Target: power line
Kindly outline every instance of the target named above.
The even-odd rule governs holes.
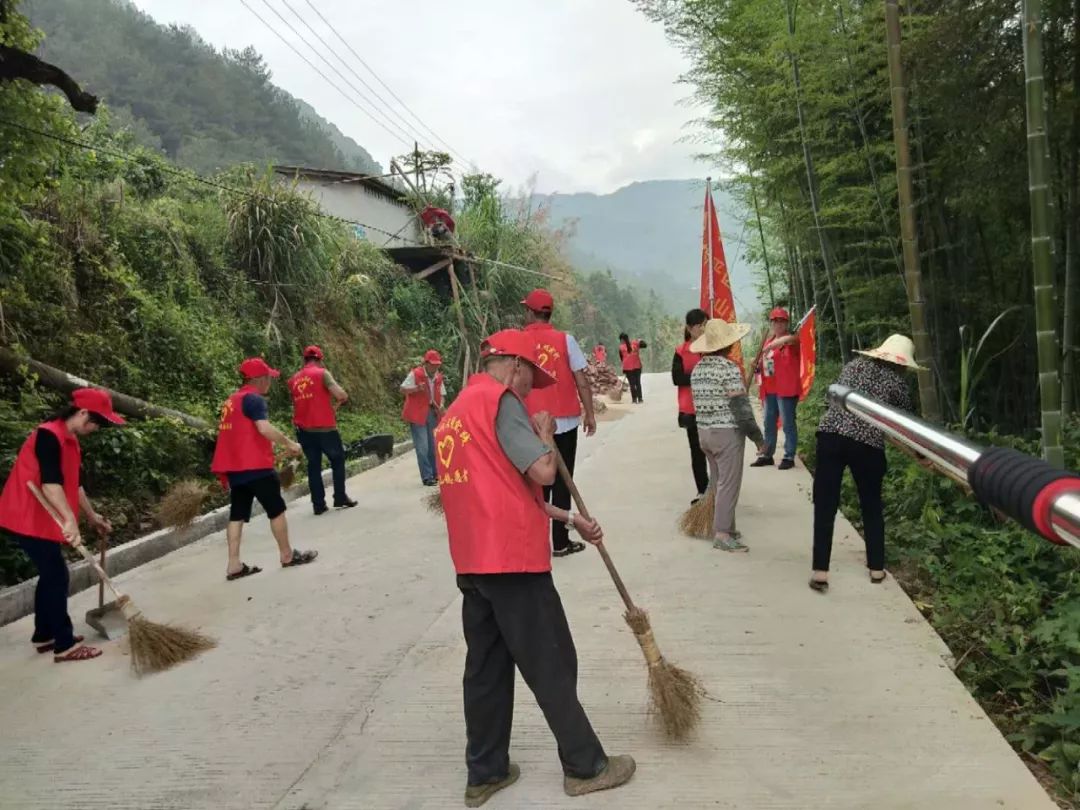
[[[352,67],[344,58],[327,43],[323,36],[312,27],[304,16],[297,11],[287,0],[282,0],[283,4],[331,54],[391,113],[404,125],[404,130],[418,141],[423,142],[427,137],[417,132],[414,126],[399,113],[361,76]],[[365,97],[368,102],[372,100]],[[434,146],[430,142],[428,146]],[[352,88],[356,89],[351,83]]]
[[[292,25],[269,0],[261,0],[264,5],[271,10],[274,14],[294,35],[347,85],[361,99],[382,116],[384,120],[411,141],[424,140],[406,126],[402,127],[351,81]],[[287,1],[283,0],[285,5],[296,14]],[[306,26],[306,21],[297,15]],[[312,31],[318,39],[317,32]]]
[[[382,79],[374,69],[369,66],[366,62],[341,35],[337,30],[315,6],[310,0],[304,0],[307,4],[322,21],[360,63],[399,104],[416,120],[418,124],[464,163],[469,164],[474,163],[462,155],[440,136],[417,115]]]
[[[399,134],[392,131],[363,106],[362,106],[339,86],[335,83],[257,12],[244,0],[240,0],[241,4],[261,22],[310,67],[318,73],[326,82],[351,103],[359,109],[386,132],[400,142],[410,146],[410,138],[404,138]]]

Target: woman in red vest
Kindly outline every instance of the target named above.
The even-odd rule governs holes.
[[[701,448],[698,435],[694,403],[691,387],[691,373],[702,356],[690,351],[690,343],[700,337],[708,320],[708,314],[703,310],[698,308],[688,311],[685,318],[684,341],[676,350],[673,357],[671,373],[673,383],[677,388],[678,425],[686,431],[690,450],[691,466],[698,494],[691,502],[696,503],[705,493],[709,482],[707,458]]]
[[[445,380],[441,371],[442,359],[438,351],[432,349],[425,353],[422,365],[411,370],[399,388],[405,399],[402,417],[409,424],[422,482],[426,486],[437,486],[435,463],[433,431],[445,409],[444,404],[446,396]]]
[[[288,383],[294,406],[293,420],[298,440],[306,456],[313,511],[316,516],[328,512],[322,475],[322,456],[326,455],[331,464],[334,493],[333,504],[335,508],[351,508],[358,504],[346,494],[345,452],[337,426],[335,409],[348,400],[348,396],[323,364],[324,355],[319,346],[311,345],[304,350],[304,367],[290,378]]]
[[[75,635],[67,607],[69,576],[62,548],[64,544],[81,545],[78,515],[82,511],[91,527],[102,533],[111,532],[111,523],[95,511],[80,483],[81,453],[78,437],[88,435],[103,426],[124,424],[124,420],[113,409],[110,395],[103,390],[84,388],[73,391],[71,404],[35,429],[23,444],[0,496],[0,526],[11,534],[36,567],[39,577],[35,592],[35,629],[32,640],[39,653],[53,652],[55,662],[88,660],[102,655],[100,649],[82,645],[83,637]],[[28,487],[30,483],[38,486],[63,523],[59,526]]]
[[[509,760],[516,666],[533,693],[557,741],[564,777],[564,791],[571,797],[618,786],[630,780],[636,766],[629,756],[606,756],[576,693],[577,657],[568,623],[551,575],[551,555],[548,542],[548,517],[571,524],[590,543],[600,542],[603,533],[596,522],[543,502],[541,489],[555,481],[554,418],[545,411],[530,417],[523,401],[533,389],[554,385],[554,379],[542,369],[533,336],[517,330],[505,330],[489,337],[480,348],[484,372],[474,375],[435,430],[438,468],[451,556],[463,596],[462,617],[467,650],[464,680],[468,777],[465,795],[466,806],[477,807],[519,778],[519,767]]]
[[[272,533],[277,543],[282,567],[293,567],[315,561],[317,551],[302,552],[291,547],[285,513],[286,505],[281,493],[280,479],[275,469],[273,444],[283,447],[289,456],[299,457],[303,449],[270,423],[265,396],[280,372],[272,368],[260,357],[243,360],[239,368],[245,383],[226,400],[222,407],[217,440],[210,469],[230,492],[230,513],[226,531],[228,549],[227,580],[232,581],[261,572],[261,568],[241,562],[240,549],[243,525],[250,521],[254,501],[258,499],[270,521]]]
[[[643,403],[643,399],[641,383],[642,365],[640,349],[647,348],[647,344],[640,340],[631,340],[625,332],[619,335],[620,343],[619,349],[622,365],[622,369],[626,376],[629,383],[633,403]]]
[[[607,355],[606,348],[603,343],[598,343],[594,348],[593,355],[596,362],[601,365],[606,365]]]
[[[779,416],[782,423],[784,435],[784,454],[778,469],[785,470],[793,468],[797,445],[796,411],[801,390],[800,349],[798,336],[790,333],[790,321],[788,312],[779,306],[770,312],[770,325],[771,335],[766,341],[761,351],[761,387],[765,396],[764,411],[764,429],[765,447],[763,452],[750,466],[754,467],[773,466],[777,440],[777,421]]]

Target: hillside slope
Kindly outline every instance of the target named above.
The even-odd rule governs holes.
[[[575,223],[569,243],[571,257],[577,266],[590,269],[609,268],[615,278],[653,289],[673,315],[697,305],[703,223],[704,180],[658,180],[634,183],[607,195],[584,193],[534,196],[534,205],[549,206],[552,225],[561,226]],[[717,188],[714,195],[739,315],[747,318],[759,308],[752,270],[743,257],[746,241],[753,233],[742,226],[747,217],[735,200]]]
[[[274,85],[262,57],[252,48],[220,52],[203,41],[193,29],[160,25],[130,4],[116,0],[30,0],[19,7],[47,37],[38,52],[46,59],[61,64],[88,89],[104,99],[120,124],[128,125],[143,145],[164,150],[166,155],[180,164],[200,172],[213,172],[243,162],[274,162],[377,173],[383,172],[368,152],[305,104]]]

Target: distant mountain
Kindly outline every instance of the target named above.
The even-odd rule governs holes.
[[[636,182],[604,196],[590,193],[535,195],[532,203],[549,208],[552,226],[573,226],[569,244],[571,259],[580,270],[611,269],[614,278],[655,290],[671,314],[680,315],[698,304],[703,224],[704,180],[659,180]],[[720,189],[713,190],[739,317],[748,317],[760,310],[751,267],[744,261],[745,242],[754,232],[742,226],[748,217],[738,204]]]
[[[296,164],[328,169],[383,173],[370,154],[307,105],[271,83],[271,74],[260,54],[252,48],[218,51],[201,39],[191,27],[163,26],[125,0],[27,0],[19,7],[46,36],[39,51],[46,60],[64,67],[87,90],[103,98],[113,114],[114,125],[128,127],[143,145],[163,150],[172,160],[200,172],[212,172],[242,162]]]

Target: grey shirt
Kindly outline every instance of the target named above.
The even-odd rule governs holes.
[[[523,474],[539,459],[552,450],[540,440],[536,433],[524,404],[510,392],[505,392],[500,400],[496,421],[496,432],[500,445],[515,468]]]

